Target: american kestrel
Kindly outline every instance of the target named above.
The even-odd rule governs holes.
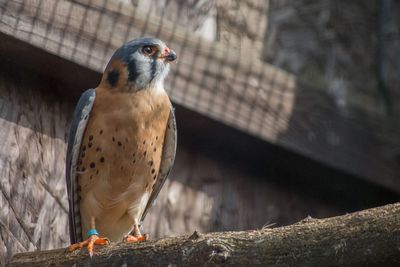
[[[70,209],[69,214],[71,244],[69,251],[86,246],[90,255],[93,255],[93,244],[108,244],[108,240],[115,241],[122,240],[126,242],[143,241],[147,239],[147,235],[141,235],[139,228],[141,223],[164,183],[173,164],[176,150],[176,129],[174,111],[168,96],[164,89],[164,80],[169,70],[169,63],[175,61],[177,57],[174,51],[169,49],[164,42],[153,38],[140,38],[128,42],[116,51],[110,60],[104,72],[100,83],[96,89],[89,89],[82,94],[75,110],[70,130],[66,164],[66,177]]]

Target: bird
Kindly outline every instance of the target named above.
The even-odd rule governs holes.
[[[94,245],[107,245],[111,242],[139,242],[148,240],[148,234],[143,235],[140,230],[141,224],[161,189],[174,163],[176,151],[177,135],[174,109],[164,87],[164,81],[170,69],[170,63],[176,61],[178,55],[162,41],[155,38],[143,37],[129,41],[116,50],[106,66],[99,84],[95,89],[88,89],[81,96],[74,111],[69,133],[66,160],[66,178],[69,206],[70,239],[72,244],[67,248],[70,252],[85,247],[92,258]]]

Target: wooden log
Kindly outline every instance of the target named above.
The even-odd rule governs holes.
[[[379,208],[375,208],[341,216],[324,219],[307,218],[294,225],[272,229],[265,229],[250,231],[201,234],[195,231],[191,236],[174,237],[134,244],[115,243],[105,247],[96,247],[94,257],[90,258],[85,250],[69,253],[64,249],[23,253],[15,255],[7,266],[71,266],[75,264],[79,266],[400,266],[400,204],[391,204]]]
[[[314,89],[304,83],[297,81],[293,75],[263,63],[226,45],[208,42],[161,18],[148,15],[121,1],[83,0],[66,1],[38,0],[0,0],[0,31],[6,35],[40,48],[68,62],[72,62],[100,73],[113,51],[128,39],[145,35],[158,36],[175,49],[180,57],[178,65],[172,67],[172,73],[166,83],[166,87],[172,99],[175,103],[233,127],[333,168],[400,192],[400,169],[398,164],[400,156],[399,125],[398,121],[373,117],[368,114],[349,109],[342,113],[337,107],[333,98],[322,90]],[[47,65],[37,61],[37,67],[45,72],[54,73],[54,69],[46,70]],[[1,45],[8,52],[16,47]],[[28,52],[24,57],[18,56],[24,60],[30,56]],[[57,76],[65,76],[65,72],[59,72]],[[77,88],[78,93],[87,88]],[[86,79],[83,75],[74,79]]]

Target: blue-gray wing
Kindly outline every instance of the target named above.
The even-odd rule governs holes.
[[[66,161],[66,178],[69,206],[70,239],[73,244],[82,240],[82,233],[80,217],[77,175],[78,160],[82,141],[95,98],[95,89],[89,89],[82,94],[76,107],[73,116],[70,128],[68,141]]]
[[[171,170],[174,163],[176,153],[177,137],[176,122],[175,118],[174,109],[172,105],[170,107],[170,113],[166,129],[163,146],[162,154],[161,158],[160,169],[155,183],[154,188],[150,196],[141,218],[141,222],[143,221],[147,213],[155,200]]]

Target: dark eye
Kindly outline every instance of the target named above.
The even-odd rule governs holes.
[[[142,50],[145,55],[150,55],[154,54],[155,50],[152,46],[144,46]]]

